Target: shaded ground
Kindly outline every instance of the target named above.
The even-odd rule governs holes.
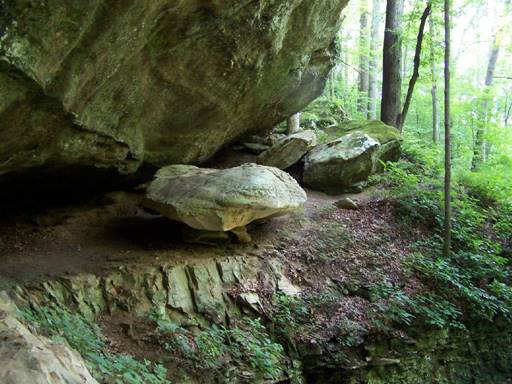
[[[23,282],[43,280],[57,276],[81,273],[103,274],[120,265],[128,263],[150,262],[160,257],[171,258],[178,260],[182,258],[211,257],[217,254],[234,254],[255,251],[259,248],[271,247],[306,229],[306,221],[300,219],[305,215],[313,218],[323,209],[339,199],[316,192],[308,192],[309,197],[304,214],[274,219],[267,223],[253,225],[250,230],[255,241],[250,245],[231,244],[220,247],[193,245],[183,243],[181,234],[183,226],[159,216],[149,214],[140,208],[139,203],[141,195],[134,193],[115,192],[99,198],[70,206],[55,207],[28,212],[0,216],[0,287],[12,282]],[[357,217],[354,213],[344,212],[340,216]],[[298,220],[303,224],[297,226]]]
[[[167,262],[244,255],[271,260],[280,259],[291,282],[301,288],[305,313],[293,312],[287,327],[287,337],[299,348],[313,350],[319,345],[332,353],[322,357],[314,356],[310,367],[325,367],[334,361],[337,367],[363,367],[367,362],[365,348],[384,328],[387,336],[397,340],[410,340],[407,327],[392,325],[393,319],[386,311],[387,300],[373,296],[375,287],[387,282],[411,297],[421,293],[426,286],[408,267],[414,243],[429,234],[427,229],[403,225],[397,221],[394,205],[388,201],[379,199],[368,193],[349,196],[359,204],[359,210],[341,210],[332,204],[342,198],[309,191],[304,212],[271,220],[250,227],[254,242],[247,244],[226,243],[215,246],[188,244],[182,241],[182,225],[148,213],[139,207],[140,194],[119,192],[70,206],[54,208],[32,213],[5,215],[0,219],[0,288],[16,284],[48,280],[60,276],[87,273],[103,276],[123,265],[160,265]],[[110,351],[131,355],[140,360],[146,359],[157,361],[165,354],[152,320],[119,314],[103,314],[99,319]],[[265,275],[254,286],[234,287],[233,297],[244,291],[257,292],[267,313],[274,313],[273,291],[265,286]],[[172,376],[184,367],[191,372],[200,372],[187,360],[175,356],[165,364]],[[341,363],[330,358],[343,357],[344,348],[351,349],[350,359],[346,358]],[[303,366],[308,365],[307,354]]]

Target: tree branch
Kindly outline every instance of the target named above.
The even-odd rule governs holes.
[[[429,1],[422,15],[418,34],[414,60],[414,68],[412,76],[410,80],[406,97],[402,112],[398,117],[398,129],[402,131],[405,121],[411,102],[415,85],[419,76],[419,70],[421,58],[422,43],[424,36],[424,32],[427,19],[430,14],[432,6],[430,1]]]

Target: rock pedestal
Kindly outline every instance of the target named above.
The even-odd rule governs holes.
[[[306,201],[306,194],[292,177],[279,169],[252,164],[245,164],[238,167],[222,170],[201,168],[185,165],[176,165],[165,167],[158,171],[153,182],[149,186],[144,203],[145,206],[173,220],[180,221],[195,229],[213,231],[227,231],[242,227],[256,220],[286,214],[300,209]]]

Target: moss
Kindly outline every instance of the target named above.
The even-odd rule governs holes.
[[[371,137],[383,144],[387,143],[393,140],[400,140],[400,132],[395,128],[384,123],[380,121],[375,120],[371,121],[363,120],[361,121],[351,121],[344,123],[337,128],[344,132],[352,132],[359,131],[367,134]]]
[[[397,339],[381,341],[367,341],[364,346],[366,352],[365,362],[359,369],[346,371],[333,366],[332,370],[320,369],[308,376],[315,379],[310,382],[324,383],[405,384],[427,383],[432,384],[493,384],[510,377],[512,362],[512,334],[507,326],[498,322],[491,324],[477,324],[468,331],[437,331],[421,328],[415,329],[415,338],[406,343]]]

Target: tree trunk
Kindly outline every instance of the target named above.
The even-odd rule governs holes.
[[[378,62],[378,44],[380,20],[380,0],[372,0],[372,18],[371,29],[370,52],[369,75],[368,104],[368,113],[367,117],[369,120],[373,120],[377,119],[377,109],[378,97],[377,84]]]
[[[472,170],[476,170],[485,160],[485,142],[484,138],[485,136],[488,117],[489,100],[488,99],[489,89],[492,85],[494,77],[495,70],[499,56],[500,48],[497,42],[497,36],[494,36],[489,56],[485,80],[485,89],[481,107],[479,119],[477,127],[473,151]]]
[[[423,13],[420,21],[420,25],[418,33],[416,46],[415,51],[413,73],[408,86],[407,94],[405,100],[403,109],[401,113],[398,118],[398,128],[401,132],[403,129],[412,98],[416,82],[419,77],[419,69],[421,62],[421,53],[424,34],[425,27],[427,19],[430,14],[431,10],[431,3],[429,2],[426,7]]]
[[[450,104],[450,51],[451,47],[450,40],[450,0],[444,0],[444,16],[445,38],[445,56],[444,60],[445,94],[444,100],[445,140],[445,165],[444,196],[445,209],[444,222],[444,241],[443,254],[446,259],[450,256],[451,248],[451,127]]]
[[[437,92],[437,70],[435,54],[435,30],[434,19],[431,14],[431,16],[429,19],[430,43],[431,76],[432,88],[431,86],[432,104],[432,136],[434,144],[438,144],[440,140],[440,115],[438,99]]]
[[[500,51],[500,35],[504,26],[502,24],[498,29],[493,37],[492,45],[490,50],[484,86],[485,86],[483,99],[481,105],[481,114],[477,128],[473,151],[473,157],[471,166],[472,170],[476,170],[486,159],[487,153],[487,145],[485,138],[489,117],[489,107],[490,89],[493,83],[494,75],[498,60]],[[511,0],[506,0],[503,13],[505,16],[508,12]]]
[[[369,85],[368,68],[369,68],[368,51],[368,7],[367,0],[360,0],[360,24],[359,47],[359,95],[358,110],[366,115],[368,102],[367,97]]]
[[[401,43],[401,32],[403,8],[403,0],[387,0],[386,13],[386,22],[383,53],[383,76],[382,93],[381,120],[386,124],[398,127],[398,118],[400,113],[401,101],[401,64],[402,60]]]
[[[300,131],[300,113],[296,113],[288,118],[287,123],[287,134],[292,134],[297,132]]]

